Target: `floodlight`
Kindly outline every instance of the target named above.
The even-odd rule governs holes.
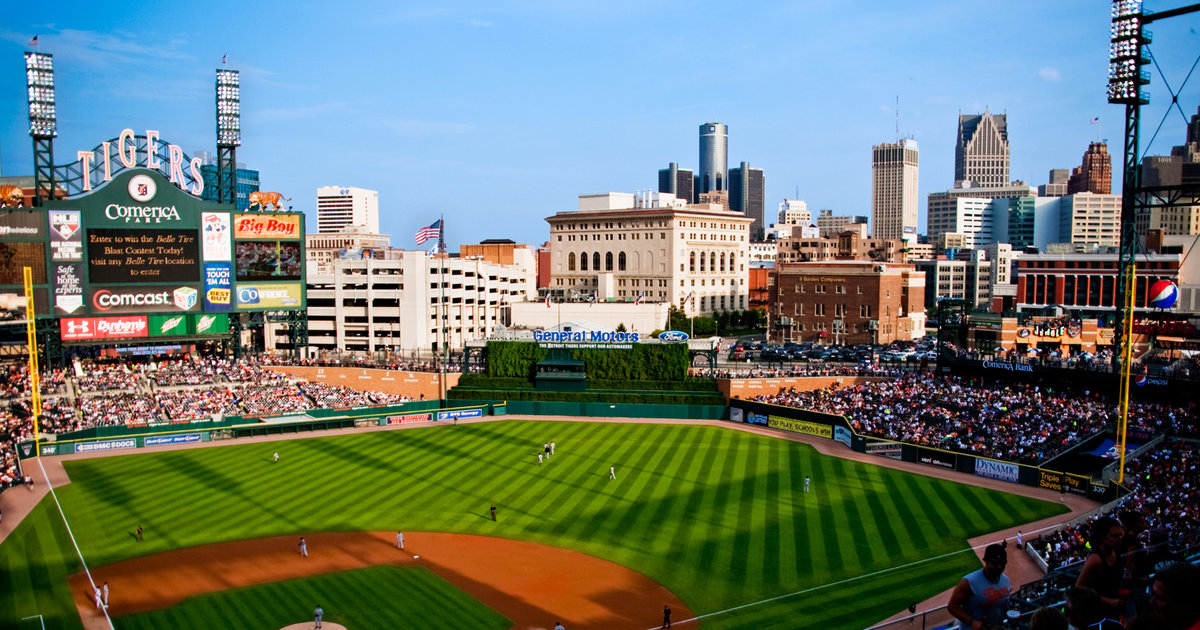
[[[216,89],[217,133],[218,145],[225,146],[240,146],[240,98],[239,75],[237,70],[217,69]]]
[[[26,64],[30,135],[39,138],[51,138],[57,135],[55,94],[53,74],[52,55],[34,52],[25,52]]]

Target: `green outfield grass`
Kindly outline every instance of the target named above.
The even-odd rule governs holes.
[[[971,537],[1063,512],[1063,506],[821,455],[803,444],[711,426],[503,421],[94,459],[66,463],[73,482],[59,494],[88,564],[95,566],[147,553],[217,541],[322,531],[373,530],[451,531],[525,539],[585,551],[643,572],[678,594],[699,614],[721,613],[704,619],[703,628],[861,628],[955,584],[979,563],[965,547]],[[0,548],[0,568],[17,588],[0,594],[0,620],[56,611],[47,628],[74,628],[64,588],[53,586],[77,566],[69,542],[45,505]],[[555,440],[558,454],[539,468],[536,455],[546,441]],[[145,542],[135,545],[131,533],[139,522],[146,528]],[[487,507],[496,503],[500,522],[491,523]],[[813,478],[811,493],[802,493],[804,476]],[[44,588],[49,592],[31,602],[30,593]],[[279,464],[270,463],[275,449],[282,455]],[[769,599],[768,603],[721,611]],[[607,479],[614,464],[618,480]]]
[[[270,629],[293,623],[312,621],[311,611],[319,604],[325,612],[324,620],[352,628],[428,628],[432,630],[506,630],[512,623],[424,568],[402,569],[391,565],[233,590],[191,598],[167,610],[125,616],[115,620],[114,625],[122,630],[157,630],[213,627],[213,620],[225,620],[221,627]]]

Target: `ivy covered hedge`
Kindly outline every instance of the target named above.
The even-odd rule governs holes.
[[[681,382],[687,378],[689,363],[686,344],[645,344],[635,343],[631,350],[578,349],[570,351],[571,358],[585,362],[588,381],[660,381]],[[491,341],[487,343],[487,375],[493,377],[532,379],[535,365],[547,356],[548,351],[531,342]]]

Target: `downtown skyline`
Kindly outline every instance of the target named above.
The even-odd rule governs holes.
[[[58,165],[131,127],[138,134],[152,128],[190,154],[215,150],[213,82],[223,54],[242,77],[242,141],[237,160],[260,172],[262,190],[283,192],[315,232],[317,187],[348,186],[379,191],[380,225],[396,247],[414,249],[412,233],[444,215],[450,248],[494,237],[538,245],[550,236],[545,217],[576,207],[576,195],[657,188],[657,171],[671,162],[698,170],[698,124],[717,121],[729,126],[729,165],[745,162],[765,172],[768,224],[785,196],[840,215],[871,215],[871,146],[909,136],[920,143],[920,233],[927,233],[926,196],[952,187],[957,116],[984,112],[1008,114],[1012,177],[1033,186],[1046,183],[1049,169],[1077,167],[1090,142],[1107,139],[1114,163],[1113,190],[1119,193],[1124,108],[1106,103],[1109,3],[1077,1],[1057,3],[861,3],[851,8],[768,2],[727,14],[721,5],[608,3],[602,6],[560,6],[549,1],[430,7],[376,3],[237,5],[219,0],[202,8],[96,6],[72,1],[46,6],[11,6],[0,39],[0,174],[12,176],[32,174],[22,51],[36,34],[40,52],[54,54],[58,116],[55,161]],[[1171,98],[1158,71],[1151,65],[1151,103],[1142,114],[1142,152],[1161,156],[1183,140],[1184,127],[1200,99],[1200,79],[1193,77],[1155,135]],[[1200,48],[1200,15],[1154,23],[1151,51],[1177,91]],[[1167,10],[1182,3],[1146,2],[1147,9]]]

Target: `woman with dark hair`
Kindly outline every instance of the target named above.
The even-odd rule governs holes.
[[[1122,589],[1122,582],[1125,565],[1117,552],[1124,534],[1124,529],[1118,520],[1106,516],[1098,519],[1091,525],[1091,534],[1089,538],[1091,552],[1085,561],[1075,585],[1092,589],[1100,596],[1104,616],[1114,619],[1120,620],[1125,610],[1129,594],[1128,589]]]

